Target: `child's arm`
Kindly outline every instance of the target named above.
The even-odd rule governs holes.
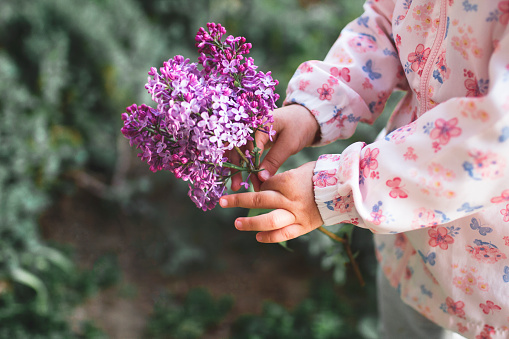
[[[322,222],[327,225],[345,222],[354,223],[380,233],[401,232],[438,225],[472,214],[482,209],[499,206],[499,213],[493,217],[509,223],[509,135],[509,34],[507,34],[490,60],[490,79],[492,86],[486,97],[474,97],[454,98],[433,108],[410,125],[395,133],[403,133],[401,138],[393,138],[391,134],[384,139],[368,145],[359,142],[351,145],[340,155],[323,155],[318,161],[312,178],[312,162],[295,170],[274,176],[262,186],[262,192],[241,194],[222,197],[220,203],[224,207],[266,208],[278,210],[266,217],[240,218],[244,230],[262,231],[258,239],[263,242],[277,242],[291,239],[317,228]],[[318,206],[320,220],[316,213],[315,201]],[[314,186],[314,198],[309,186]],[[269,232],[268,227],[276,229]]]
[[[314,145],[323,145],[338,139],[347,139],[353,134],[359,122],[373,123],[382,112],[388,98],[395,88],[407,89],[408,87],[396,46],[392,36],[392,19],[395,0],[379,0],[377,1],[366,1],[363,14],[345,27],[323,61],[308,61],[302,64],[289,82],[285,104],[296,103],[303,105],[314,115],[320,126],[320,137]]]
[[[263,149],[270,149],[260,165],[266,170],[258,174],[262,182],[273,176],[279,168],[289,157],[307,146],[327,143],[339,138],[347,138],[353,134],[358,122],[373,122],[381,112],[390,93],[398,86],[405,87],[405,82],[390,31],[391,25],[390,19],[394,5],[393,0],[381,0],[373,3],[366,2],[364,14],[345,28],[324,61],[312,61],[302,64],[290,82],[284,107],[274,111],[276,138],[272,143],[266,134],[260,133],[256,135],[257,146]],[[261,231],[257,240],[264,242],[277,242],[297,237],[322,225],[322,221],[314,200],[312,186],[312,169],[311,163],[272,178],[263,185],[260,193],[245,193],[223,197],[220,203],[225,207],[266,208],[277,210],[266,215],[252,218],[238,218],[236,225],[242,222],[241,230]],[[235,176],[232,180],[232,188],[235,192],[240,188],[241,176]],[[260,190],[260,181],[253,177],[252,181],[256,191]],[[332,113],[330,114],[317,114],[318,110]],[[300,191],[302,185],[312,189]],[[291,200],[298,196],[300,201]],[[307,211],[302,217],[300,211]],[[308,214],[315,217],[304,217]]]
[[[276,138],[275,142],[270,142],[266,134],[260,133],[256,135],[257,146],[263,149],[268,149],[273,145],[263,160],[260,167],[267,170],[259,173],[259,178],[262,182],[274,174],[289,156],[296,153],[306,146],[324,144],[339,138],[346,139],[352,135],[359,121],[371,123],[380,115],[387,99],[395,87],[407,87],[394,42],[391,37],[391,18],[394,7],[394,0],[380,0],[375,2],[367,1],[364,7],[365,13],[358,19],[347,25],[323,61],[309,61],[302,64],[290,81],[285,102],[286,107],[274,111]],[[238,174],[232,180],[232,188],[235,192],[240,188],[241,178]],[[253,186],[258,190],[260,181],[252,177]],[[237,154],[232,154],[233,162]]]
[[[315,198],[325,225],[351,221],[379,233],[403,232],[418,228],[438,225],[464,217],[486,208],[491,208],[497,221],[509,222],[509,139],[509,28],[507,28],[489,62],[489,92],[483,97],[466,97],[453,98],[440,104],[427,112],[414,122],[392,133],[384,139],[368,145],[357,143],[350,146],[340,155],[327,155],[320,158],[315,169],[314,186]]]
[[[315,198],[325,224],[329,225],[344,222],[353,222],[379,233],[399,232],[439,225],[459,219],[488,208],[494,211],[493,222],[509,222],[509,163],[507,156],[509,152],[509,27],[507,27],[489,61],[489,89],[485,96],[452,98],[429,110],[414,122],[390,134],[384,139],[368,145],[361,143],[352,144],[340,155],[327,155],[318,160],[315,172],[320,181],[315,181]]]

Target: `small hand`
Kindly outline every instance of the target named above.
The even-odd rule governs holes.
[[[292,155],[297,153],[305,147],[310,146],[314,141],[319,128],[317,121],[307,108],[297,104],[282,107],[273,111],[274,122],[272,128],[277,132],[272,142],[266,133],[261,132],[257,132],[255,136],[257,147],[261,149],[260,154],[265,150],[270,149],[258,167],[266,171],[259,172],[257,176],[251,175],[250,179],[256,192],[259,191],[261,183],[265,181],[276,173],[280,166]],[[237,175],[232,178],[231,189],[236,192],[241,186],[242,179],[241,175]],[[230,159],[233,163],[238,163],[240,159],[237,153],[231,152]],[[252,150],[252,143],[250,147]]]
[[[275,175],[262,184],[260,192],[235,194],[221,197],[220,205],[225,208],[238,207],[262,209],[275,209],[267,214],[251,217],[236,218],[235,227],[242,231],[259,231],[256,237],[259,242],[274,243],[289,240],[300,236],[320,227],[323,223],[314,199],[313,184],[312,179],[315,162],[309,162],[296,169],[288,171]]]

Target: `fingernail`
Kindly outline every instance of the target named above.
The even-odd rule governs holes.
[[[259,233],[256,235],[256,240],[259,242],[261,242],[263,239],[262,235]]]
[[[240,230],[241,228],[242,230],[242,222],[240,220],[236,220],[235,223],[235,227]]]
[[[222,198],[221,198],[219,202],[220,206],[224,208],[225,206],[226,208],[228,204],[226,199]]]
[[[261,171],[259,176],[261,180],[265,181],[269,179],[270,175],[270,173],[266,170],[262,170],[264,171]]]

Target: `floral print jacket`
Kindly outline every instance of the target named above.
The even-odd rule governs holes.
[[[303,62],[289,84],[285,104],[298,103],[307,107],[315,116],[321,127],[321,140],[318,145],[350,137],[359,122],[372,123],[382,111],[389,95],[395,90],[404,90],[406,94],[390,118],[384,134],[371,144],[353,143],[340,154],[323,155],[318,159],[314,174],[315,199],[325,224],[350,223],[369,229],[374,233],[378,259],[384,272],[403,300],[431,320],[468,338],[509,338],[509,0],[376,0],[365,2],[365,13],[346,27],[324,60]]]

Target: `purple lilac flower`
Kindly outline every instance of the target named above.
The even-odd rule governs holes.
[[[275,102],[279,96],[273,91],[278,82],[272,78],[271,73],[258,72],[252,58],[246,57],[251,47],[244,37],[228,36],[222,41],[226,31],[220,24],[209,23],[206,30],[201,27],[196,36],[196,46],[200,55],[197,63],[178,55],[164,63],[159,70],[152,67],[148,73],[148,81],[145,87],[157,106],[153,108],[146,105],[133,105],[127,108],[127,112],[122,114],[124,125],[121,131],[130,141],[131,146],[135,146],[142,151],[137,155],[149,164],[151,171],[168,170],[177,177],[189,183],[189,196],[198,207],[204,210],[213,209],[226,190],[226,182],[231,176],[230,171],[231,167],[251,173],[257,170],[258,149],[245,155],[246,162],[241,169],[228,163],[224,153],[244,146],[253,138],[255,131],[262,131],[273,136],[271,111],[276,107]]]

